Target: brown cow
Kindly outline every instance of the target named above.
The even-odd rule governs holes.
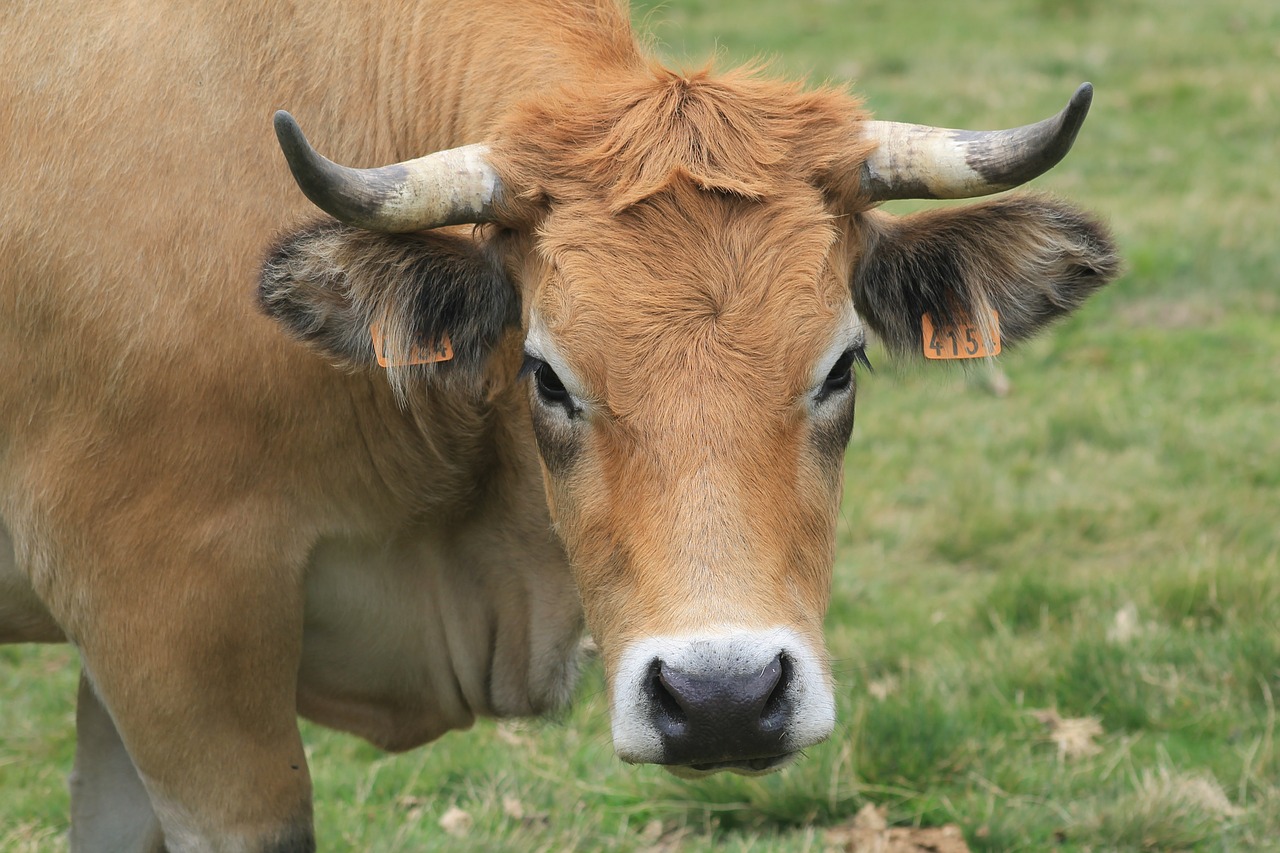
[[[0,75],[0,642],[74,642],[83,661],[71,795],[74,849],[312,850],[310,785],[296,713],[398,751],[485,716],[535,714],[569,697],[584,620],[603,652],[618,756],[697,773],[770,771],[831,732],[835,708],[822,638],[845,447],[868,327],[895,351],[920,349],[922,315],[968,334],[1020,341],[1113,277],[1117,262],[1104,229],[1066,204],[1027,194],[895,219],[874,209],[883,198],[975,196],[1010,188],[1051,167],[1069,148],[1089,102],[1084,88],[1060,116],[1017,130],[985,135],[871,121],[846,93],[771,82],[755,72],[672,74],[645,56],[613,1],[249,4],[48,0],[3,15]],[[264,119],[285,105],[314,130],[320,148],[344,163],[396,165],[358,172],[318,158],[287,115],[276,119],[281,141],[302,189],[339,220],[316,221],[280,159]],[[434,347],[452,350],[447,361],[378,368],[370,326],[393,363]]]

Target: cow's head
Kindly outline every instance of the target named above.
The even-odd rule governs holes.
[[[371,318],[386,324],[403,347],[449,335],[460,355],[448,370],[473,369],[513,323],[522,323],[526,391],[552,516],[571,558],[586,618],[606,660],[616,752],[626,761],[663,763],[686,772],[771,770],[832,732],[835,704],[822,634],[842,484],[842,455],[853,424],[856,381],[871,328],[892,350],[920,352],[922,314],[942,325],[998,314],[1001,339],[1014,343],[1073,308],[1114,274],[1118,261],[1101,226],[1062,203],[1026,195],[895,218],[874,209],[884,198],[963,198],[1008,189],[1048,169],[1066,153],[1087,110],[1090,93],[1084,86],[1060,116],[1013,131],[974,133],[868,121],[853,99],[832,91],[808,93],[746,75],[716,78],[653,72],[641,79],[539,96],[506,116],[487,146],[471,146],[376,170],[346,170],[316,156],[287,115],[276,125],[296,178],[314,202],[343,222],[300,233],[275,254],[264,278],[264,301],[273,312],[344,359],[372,361],[364,329]],[[441,232],[388,236],[472,221],[490,223],[466,236]]]

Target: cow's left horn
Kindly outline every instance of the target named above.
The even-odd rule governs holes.
[[[1055,166],[1069,151],[1086,116],[1092,99],[1093,87],[1086,82],[1079,87],[1065,108],[1057,115],[1031,125],[1000,131],[967,131],[883,121],[867,121],[862,133],[879,145],[862,167],[861,184],[863,193],[873,201],[912,198],[967,198],[995,193],[1021,185]]]
[[[501,190],[501,182],[487,158],[487,146],[475,144],[437,152],[420,158],[377,168],[359,169],[337,165],[314,151],[291,114],[279,110],[274,117],[275,132],[294,177],[304,194],[321,209],[344,223],[377,232],[409,232],[451,225],[483,222],[492,219],[493,205]]]

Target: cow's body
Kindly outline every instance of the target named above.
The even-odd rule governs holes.
[[[294,187],[270,137],[270,111],[283,105],[318,129],[316,144],[340,162],[379,164],[486,138],[504,126],[507,175],[526,176],[540,167],[510,152],[539,110],[505,111],[568,82],[566,99],[586,101],[604,80],[615,103],[634,78],[638,101],[659,86],[698,87],[650,70],[620,10],[608,3],[21,4],[0,23],[0,642],[75,642],[83,661],[72,840],[87,850],[160,844],[161,826],[170,849],[306,849],[310,845],[310,786],[294,713],[399,750],[486,715],[536,714],[568,697],[583,621],[580,594],[611,671],[679,693],[684,674],[661,671],[660,658],[693,669],[724,663],[749,642],[775,643],[788,712],[801,719],[777,756],[682,757],[654,742],[653,723],[614,722],[624,758],[709,767],[770,768],[803,745],[825,737],[831,704],[820,646],[838,481],[831,476],[852,423],[852,405],[811,437],[807,414],[735,434],[743,407],[774,407],[831,368],[831,333],[800,342],[811,325],[837,330],[836,345],[857,347],[844,272],[858,228],[903,241],[873,271],[915,268],[912,227],[821,214],[821,194],[808,190],[759,207],[777,194],[768,172],[779,158],[761,159],[758,176],[713,162],[696,186],[645,185],[645,174],[612,189],[607,206],[627,227],[585,252],[592,220],[502,264],[514,282],[629,259],[633,276],[650,275],[655,251],[669,275],[654,297],[629,304],[625,289],[585,301],[567,285],[524,291],[496,327],[483,359],[397,395],[380,372],[319,356],[280,329],[308,338],[300,308],[263,296],[273,322],[255,304],[254,287],[273,235],[315,215]],[[516,379],[526,327],[540,358],[579,366],[569,390],[605,410],[615,430],[583,449],[543,423],[536,447],[529,390]],[[655,398],[640,382],[646,369],[678,396],[699,392],[681,377],[687,357],[639,334],[646,322],[703,338],[696,348],[718,368],[700,376],[727,404],[674,407],[656,421],[644,407]],[[599,513],[579,513],[583,490],[564,471],[625,489],[662,532],[608,530]],[[661,604],[663,578],[635,576],[624,595],[600,591],[642,557],[655,565],[693,564],[699,596]],[[793,351],[756,353],[778,382],[744,390],[731,364],[756,325],[794,343]],[[349,231],[309,232],[290,245],[297,255],[391,250]],[[569,329],[546,300],[621,319],[637,334],[601,338],[600,327]],[[993,241],[1011,246],[1019,215],[1035,230],[1044,216],[1029,202],[986,210]],[[549,199],[598,214],[572,174],[519,197],[520,205]],[[758,614],[779,603],[770,575],[793,559],[804,580],[788,581],[783,605],[806,614],[778,625]],[[812,127],[861,121],[854,102],[815,99],[806,109],[833,114]],[[725,439],[647,458],[640,444],[713,433]],[[708,635],[680,648],[613,639],[656,632],[681,637],[708,624]],[[740,80],[706,96],[734,104],[734,85],[758,100],[793,95]],[[1091,289],[1111,275],[1101,242],[1089,254]],[[767,523],[782,513],[809,538],[797,545]],[[769,493],[778,471],[812,504]],[[707,279],[691,309],[676,309],[690,279]],[[747,285],[767,266],[781,285],[755,292]],[[575,556],[577,576],[552,528],[552,511]],[[778,295],[781,286],[813,290],[813,303]],[[745,226],[775,235],[734,246]],[[518,248],[532,238],[514,225],[502,237]],[[738,530],[706,519],[761,517]],[[615,712],[648,699],[615,692]],[[732,467],[763,447],[769,464]],[[286,285],[304,274],[282,262],[277,273]],[[801,259],[795,270],[777,262],[789,250]],[[893,316],[868,320],[892,333]]]
[[[307,4],[290,20],[283,5],[172,3],[140,14],[132,5],[41,4],[4,17],[0,244],[0,641],[76,641],[109,706],[162,702],[191,721],[182,742],[129,744],[139,764],[199,750],[253,764],[238,742],[256,728],[263,756],[279,755],[285,772],[243,791],[244,803],[209,804],[242,814],[256,799],[270,815],[293,811],[302,838],[308,819],[305,767],[293,722],[294,688],[299,712],[397,750],[418,745],[481,714],[529,714],[565,699],[582,618],[561,547],[552,535],[522,395],[510,390],[490,407],[443,397],[415,424],[383,383],[339,371],[284,336],[256,307],[252,289],[271,236],[310,210],[283,167],[267,119],[282,104],[340,129],[327,143],[351,161],[380,162],[477,138],[503,100],[554,80],[559,63],[545,24],[536,57],[516,46],[539,35],[536,17],[509,28],[488,3],[441,17],[405,4]],[[120,661],[122,679],[153,685],[185,670],[171,695],[137,696],[131,683],[111,684],[97,658]],[[202,801],[211,782],[187,764],[166,784]],[[276,711],[236,708],[250,683]],[[104,849],[91,817],[75,831],[87,849]],[[402,124],[404,103],[448,105],[416,113],[419,129]],[[198,837],[220,818],[175,816]],[[459,57],[497,57],[490,67],[462,68]],[[433,64],[439,37],[461,49]],[[416,50],[415,82],[403,76],[410,49]],[[258,668],[235,672],[241,653]]]

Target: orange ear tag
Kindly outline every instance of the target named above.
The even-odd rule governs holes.
[[[993,309],[990,319],[990,329],[991,339],[989,348],[981,330],[971,322],[965,321],[952,328],[936,329],[932,317],[928,314],[922,314],[923,351],[926,358],[936,360],[944,360],[978,358],[1000,355],[1001,346],[998,315]]]
[[[428,364],[447,361],[454,357],[450,339],[446,334],[441,340],[423,348],[416,345],[412,346],[406,359],[393,361],[388,358],[385,352],[380,323],[374,323],[369,326],[377,364],[383,368]]]

